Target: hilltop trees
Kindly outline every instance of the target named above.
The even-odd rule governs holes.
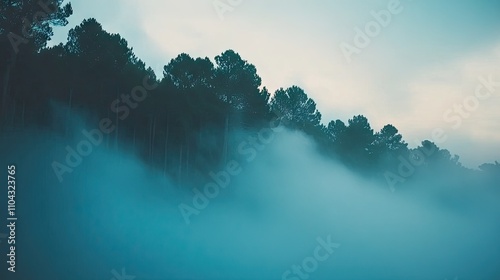
[[[125,39],[118,34],[110,34],[94,19],[88,19],[69,31],[68,42],[49,48],[43,48],[44,44],[34,43],[30,61],[17,67],[18,74],[11,80],[15,112],[9,113],[13,123],[21,127],[28,123],[49,125],[52,101],[65,104],[64,113],[57,115],[62,126],[57,132],[69,133],[71,126],[71,115],[77,110],[91,113],[96,119],[109,118],[117,128],[112,135],[107,135],[104,144],[110,148],[118,148],[121,142],[127,143],[149,164],[180,180],[194,180],[202,178],[215,166],[224,164],[230,156],[239,156],[230,148],[240,139],[234,135],[254,131],[277,115],[288,129],[302,131],[314,140],[322,154],[336,158],[355,171],[372,176],[379,176],[387,170],[396,171],[402,159],[423,163],[424,170],[432,170],[443,166],[455,170],[462,168],[457,157],[425,140],[420,146],[410,150],[395,126],[387,125],[375,133],[366,116],[355,115],[345,123],[341,120],[330,121],[326,126],[322,124],[322,117],[314,100],[309,97],[304,90],[296,86],[278,89],[272,94],[264,87],[255,67],[233,50],[226,50],[212,60],[208,58],[195,58],[183,52],[163,67],[163,76],[158,80],[154,72],[138,59]],[[126,115],[121,107],[132,90],[143,83],[145,79],[156,86],[141,101],[129,106]],[[65,19],[71,12],[71,6],[66,5],[43,24],[40,31],[38,43],[51,34],[50,24],[65,24]],[[498,164],[481,166],[486,170],[497,170]],[[8,30],[3,18],[1,30]],[[18,1],[6,1],[20,5]]]

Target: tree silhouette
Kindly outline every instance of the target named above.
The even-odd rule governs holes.
[[[0,40],[0,56],[1,85],[2,95],[0,107],[1,111],[7,113],[10,86],[11,76],[15,75],[14,70],[19,63],[23,69],[29,62],[29,55],[45,46],[47,42],[53,34],[52,26],[57,25],[63,26],[68,23],[67,19],[73,12],[70,4],[63,5],[64,0],[55,0],[46,2],[40,1],[2,0],[0,7]]]
[[[407,144],[401,139],[403,138],[401,134],[399,134],[397,128],[392,125],[388,124],[383,127],[380,131],[376,133],[374,141],[372,145],[372,149],[374,160],[378,161],[377,165],[386,165],[390,164],[394,165],[397,161],[398,156],[402,156],[407,157],[408,151]]]
[[[242,59],[239,54],[232,50],[228,50],[215,57],[216,64],[215,73],[214,84],[217,94],[221,100],[231,105],[233,109],[234,117],[240,119],[240,122],[250,127],[267,117],[269,110],[267,104],[269,97],[267,90],[260,90],[261,83],[261,79],[257,74],[255,66]]]
[[[340,150],[340,156],[350,167],[359,167],[366,170],[374,161],[374,156],[372,148],[372,145],[375,139],[372,129],[366,117],[358,115],[348,120],[348,125],[345,129],[342,136],[341,135],[342,142]]]
[[[207,58],[201,59],[202,58],[193,59],[187,54],[184,53],[171,60],[169,64],[164,67],[164,77],[170,81],[177,89],[208,89],[213,87],[214,71],[214,67],[211,61]]]
[[[279,112],[284,121],[290,128],[303,129],[309,126],[319,126],[321,119],[321,113],[316,108],[316,103],[310,98],[306,94],[302,89],[296,86],[293,86],[286,89],[281,88],[276,91],[270,102],[271,108],[273,112]]]

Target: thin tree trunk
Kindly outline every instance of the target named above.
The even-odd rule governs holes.
[[[106,134],[106,149],[109,149],[109,143],[110,135],[108,134]],[[109,117],[109,110],[107,113],[107,117],[109,120],[110,115]]]
[[[186,177],[189,178],[189,161],[190,151],[190,147],[189,142],[187,146],[186,159]]]
[[[228,132],[229,120],[229,116],[226,116],[225,129],[224,138],[223,155],[223,162],[224,166],[227,162],[228,144]]]
[[[71,124],[71,120],[72,104],[72,99],[73,91],[74,90],[70,89],[69,103],[69,107],[67,113],[67,118],[65,132],[66,137],[68,135],[68,131]]]
[[[118,147],[118,143],[119,131],[119,125],[118,114],[118,110],[115,115],[116,132],[115,135],[115,148],[117,151]],[[119,92],[117,89],[117,99],[119,99]]]
[[[168,118],[167,121],[167,129],[165,139],[164,161],[164,176],[166,176],[167,164],[168,146],[169,129]]]
[[[7,111],[9,108],[8,99],[9,101],[9,89],[10,91],[9,85],[10,87],[11,72],[14,68],[17,60],[17,56],[15,53],[11,53],[10,60],[11,61],[7,61],[3,82],[2,105],[2,112],[7,115]]]
[[[152,135],[153,125],[153,121],[152,117],[150,120],[148,117],[149,126],[149,130],[148,147],[148,160],[151,165],[152,161],[152,151],[151,153],[152,145]]]
[[[156,116],[154,116],[153,119],[152,135],[151,140],[151,151],[152,159],[154,156],[154,148],[155,143],[154,140],[155,142],[156,128]]]
[[[8,92],[10,76],[10,65],[7,65],[5,71],[3,82],[2,97],[2,113],[6,114],[7,110],[7,104]]]
[[[183,147],[181,144],[180,151],[179,167],[178,174],[178,180],[180,186],[182,182],[182,161],[183,151]]]

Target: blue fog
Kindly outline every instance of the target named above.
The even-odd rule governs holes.
[[[478,186],[475,190],[449,189],[443,187],[402,185],[393,193],[385,186],[378,186],[354,175],[338,164],[319,155],[310,139],[299,133],[287,131],[276,133],[272,141],[250,163],[240,159],[242,170],[199,214],[190,216],[191,223],[187,225],[178,207],[181,202],[193,206],[191,188],[174,184],[159,171],[152,170],[123,145],[121,150],[107,149],[104,144],[94,149],[73,172],[64,174],[63,183],[59,182],[51,167],[53,160],[64,160],[66,145],[75,145],[81,139],[82,126],[67,137],[34,129],[4,135],[0,147],[2,166],[16,163],[17,176],[16,277],[4,279],[116,279],[116,273],[133,276],[137,279],[437,279],[498,279],[500,275],[500,215],[499,192]],[[305,277],[292,273],[283,275],[295,265],[303,265],[304,259],[313,256],[320,238],[339,245]],[[2,269],[0,275],[6,275],[6,242],[2,242]],[[2,209],[2,220],[5,221],[6,209]]]

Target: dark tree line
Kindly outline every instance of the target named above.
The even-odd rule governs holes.
[[[234,148],[241,139],[241,133],[252,133],[278,116],[288,128],[301,131],[315,139],[322,154],[338,159],[350,168],[367,176],[396,182],[410,176],[402,176],[400,169],[402,160],[419,167],[412,172],[427,177],[438,172],[473,172],[461,166],[458,157],[426,140],[417,148],[410,150],[395,126],[388,124],[379,131],[374,131],[365,117],[359,114],[346,122],[334,119],[324,126],[315,102],[301,88],[294,86],[279,89],[272,95],[263,85],[255,67],[233,50],[224,51],[212,61],[208,58],[194,58],[183,52],[164,66],[163,77],[159,77],[136,56],[126,40],[119,35],[107,33],[95,19],[88,19],[69,31],[67,42],[47,49],[46,44],[52,34],[52,26],[68,24],[66,18],[72,14],[71,5],[58,0],[42,6],[39,1],[12,1],[2,0],[0,10],[0,70],[2,90],[0,125],[3,133],[33,125],[51,127],[54,104],[64,104],[68,120],[75,112],[90,112],[96,119],[107,118],[114,120],[117,128],[113,134],[106,135],[105,144],[109,147],[132,147],[146,162],[181,181],[203,179],[209,171],[224,163],[228,158],[238,156]],[[118,110],[119,105],[125,102],[123,98],[135,87],[142,84],[145,77],[158,85],[147,98],[127,113]],[[500,166],[497,162],[493,164],[485,164],[480,167],[486,174],[500,174]],[[69,127],[52,128],[59,133],[68,133]]]

